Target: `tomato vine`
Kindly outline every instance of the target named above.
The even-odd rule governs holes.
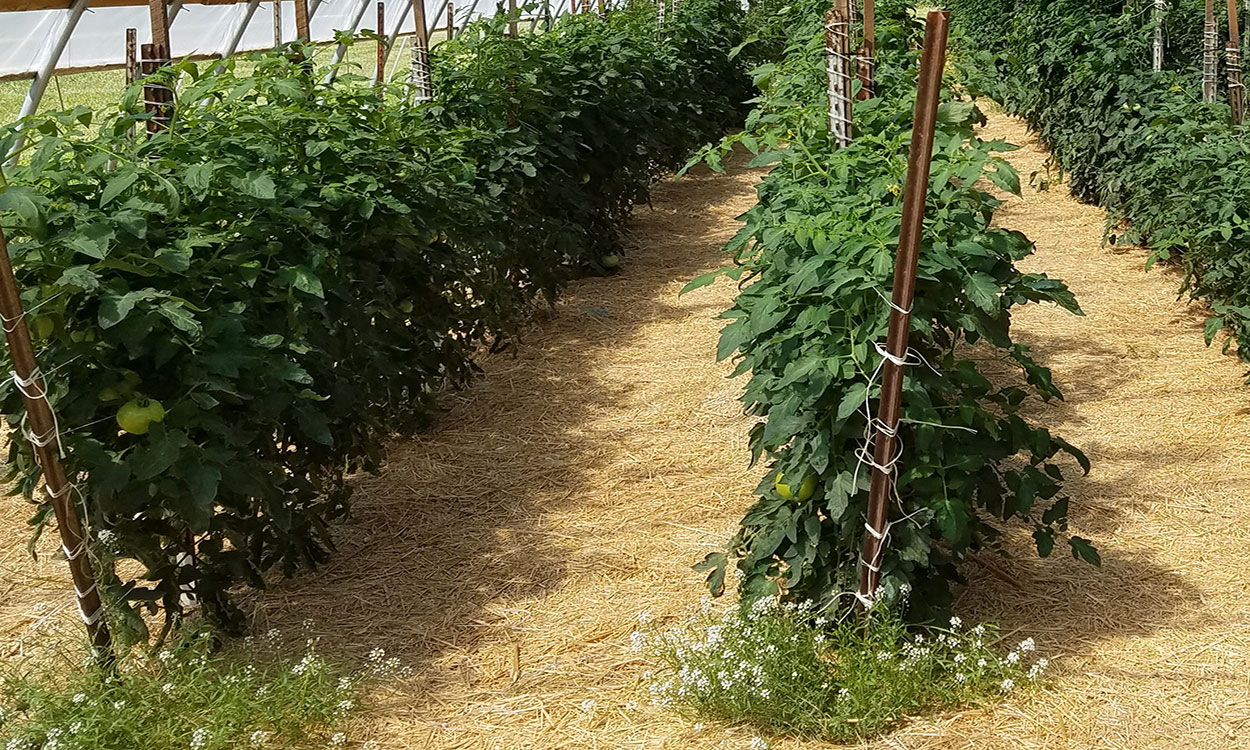
[[[77,109],[28,120],[26,154],[0,195],[0,210],[64,435],[66,462],[77,482],[115,624],[143,638],[143,609],[178,617],[183,593],[192,590],[212,617],[230,626],[242,621],[230,591],[240,583],[261,586],[272,569],[288,573],[324,562],[332,550],[332,523],[348,513],[352,472],[378,468],[388,438],[426,425],[437,393],[471,378],[479,350],[511,341],[532,304],[553,297],[567,279],[620,252],[615,230],[655,177],[740,120],[749,82],[728,56],[742,12],[731,1],[690,0],[657,33],[653,8],[568,18],[547,33],[506,39],[501,19],[481,21],[434,55],[436,102],[416,107],[400,83],[380,88],[346,69],[330,84],[302,62],[313,50],[295,46],[249,58],[253,66],[177,63],[163,74],[178,85],[179,108],[171,129],[146,142],[126,135],[145,124],[134,88],[114,114]],[[10,477],[32,502],[40,474],[26,441],[10,433]],[[21,396],[6,382],[0,396],[10,426],[21,424]],[[36,535],[48,519],[48,504],[37,503]],[[4,148],[17,137],[11,127],[0,136]]]

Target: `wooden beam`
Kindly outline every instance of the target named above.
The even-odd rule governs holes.
[[[69,0],[0,0],[0,12],[39,10],[66,10],[72,7],[73,3]],[[92,0],[91,8],[116,7],[140,7],[150,5],[146,0]],[[250,0],[184,0],[184,4],[189,3],[203,5],[228,5],[245,4]]]

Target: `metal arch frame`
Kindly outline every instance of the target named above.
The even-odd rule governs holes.
[[[69,10],[67,18],[59,34],[35,74],[19,112],[18,119],[20,120],[33,114],[37,111],[62,55],[75,29],[88,7],[90,0],[74,0]],[[6,157],[6,163],[10,166],[17,162],[17,157],[24,145],[24,138],[18,137]]]
[[[339,43],[331,59],[328,71],[322,82],[328,84],[333,82],[337,76],[337,68],[347,53],[347,44]],[[361,0],[360,6],[352,22],[349,33],[354,36],[362,21],[365,14],[373,0]],[[309,18],[313,16],[313,8],[310,7]],[[259,0],[251,0],[255,3]]]

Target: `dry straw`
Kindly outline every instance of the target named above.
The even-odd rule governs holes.
[[[453,398],[432,434],[394,444],[383,476],[360,478],[356,516],[341,533],[341,551],[322,572],[279,584],[259,598],[255,627],[295,630],[311,616],[327,656],[360,656],[377,645],[411,663],[418,675],[369,716],[370,735],[388,749],[542,750],[747,748],[753,733],[746,728],[694,730],[690,723],[647,706],[639,681],[648,666],[629,650],[628,637],[641,610],[671,620],[698,602],[702,588],[688,564],[721,543],[741,516],[760,472],[746,469],[745,419],[735,400],[739,389],[712,360],[719,324],[711,318],[731,302],[734,286],[723,282],[677,298],[682,282],[722,261],[716,249],[737,229],[732,219],[753,203],[756,175],[739,172],[727,177],[703,175],[657,188],[654,211],[639,210],[623,274],[576,283],[552,316],[535,327],[516,356],[495,355],[480,383]],[[1040,250],[1027,266],[1068,280],[1089,315],[1028,307],[1016,315],[1019,336],[1051,367],[1069,399],[1033,413],[1089,453],[1095,468],[1090,477],[1072,482],[1074,529],[1101,546],[1103,569],[1064,559],[1037,561],[1021,538],[1015,559],[985,559],[970,567],[971,585],[958,602],[966,618],[995,620],[1015,639],[1031,635],[1054,661],[1054,679],[1041,691],[1010,696],[1000,704],[913,722],[870,747],[899,749],[1102,748],[1225,750],[1250,746],[1250,606],[1243,565],[1250,553],[1250,398],[1238,363],[1201,344],[1202,309],[1176,300],[1177,274],[1144,270],[1141,250],[1101,246],[1103,215],[1055,189],[1011,200],[999,220],[1034,237]],[[0,534],[0,617],[7,651],[67,598],[62,565],[48,559],[34,566],[24,558],[24,517],[14,500]],[[1029,144],[1010,156],[1026,179],[1046,157],[1016,121],[994,115],[985,136]],[[819,743],[774,738],[772,749],[826,747]]]

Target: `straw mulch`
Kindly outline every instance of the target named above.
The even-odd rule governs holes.
[[[431,434],[394,445],[383,475],[361,478],[355,517],[341,532],[341,551],[322,572],[279,584],[254,599],[256,627],[295,630],[310,617],[328,655],[352,658],[378,646],[410,663],[416,676],[385,696],[352,739],[376,738],[385,749],[746,749],[752,731],[718,726],[696,733],[688,722],[647,706],[640,678],[648,666],[627,647],[639,611],[649,610],[662,620],[679,617],[702,596],[700,580],[688,565],[724,540],[742,514],[760,471],[746,468],[746,420],[735,401],[739,388],[713,360],[719,313],[732,299],[734,287],[723,283],[677,298],[683,281],[721,262],[717,249],[737,228],[733,218],[752,204],[756,174],[740,171],[728,176],[703,175],[657,188],[654,211],[642,208],[632,226],[629,257],[621,275],[578,282],[515,354],[492,357],[479,383],[454,397]],[[996,620],[1013,639],[1034,636],[1055,666],[1044,688],[1010,695],[1000,704],[916,722],[868,746],[914,750],[969,748],[1250,748],[1250,597],[1242,566],[1250,556],[1249,394],[1236,361],[1202,345],[1202,308],[1176,300],[1177,274],[1163,269],[1145,273],[1143,251],[1102,246],[1103,214],[1075,202],[1060,187],[1009,201],[1000,222],[1037,240],[1038,252],[1026,265],[1068,280],[1088,313],[1084,318],[1041,307],[1018,312],[1017,333],[1052,369],[1068,401],[1035,407],[1034,416],[1087,451],[1095,465],[1091,476],[1071,482],[1073,530],[1097,542],[1105,562],[1100,570],[1061,557],[1039,562],[1022,542],[1019,556],[975,563],[959,605],[966,619]],[[6,592],[0,603],[0,632],[19,634],[68,592],[55,563],[32,568],[22,559],[16,520],[0,529]],[[1009,156],[1026,179],[1046,158],[1018,122],[994,115],[986,135],[1028,145]],[[824,747],[816,743],[774,738],[773,750]]]

